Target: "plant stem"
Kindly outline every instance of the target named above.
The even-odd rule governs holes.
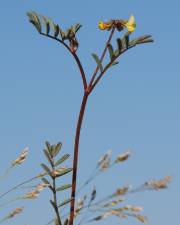
[[[100,59],[101,64],[105,56],[106,52],[108,48],[108,46],[110,43],[112,38],[115,31],[115,27],[113,27],[111,31],[110,35],[107,41],[103,52]],[[99,69],[99,67],[97,66],[93,74],[89,84],[89,87],[91,87],[93,83]]]
[[[59,213],[57,199],[56,184],[56,177],[52,177],[53,185],[52,192],[53,190],[54,204],[54,210],[56,214],[57,222],[58,225],[62,225],[61,220]],[[55,170],[54,162],[54,158],[53,160],[52,165],[52,170]]]
[[[56,177],[51,178],[53,179],[53,190],[54,204],[54,208],[56,215],[58,223],[58,225],[62,225],[62,224],[59,213],[57,202],[57,198],[56,185]],[[54,165],[53,168],[54,170]]]
[[[79,144],[81,128],[83,119],[86,106],[86,105],[88,98],[89,94],[88,92],[84,92],[84,96],[83,97],[79,114],[76,130],[75,140],[74,147],[74,152],[73,167],[72,184],[71,198],[72,200],[70,206],[70,216],[69,225],[73,225],[74,217],[75,204],[76,190],[76,182],[77,174],[78,156]]]
[[[74,153],[73,166],[72,185],[71,198],[72,200],[70,206],[70,214],[69,225],[73,225],[74,219],[75,204],[76,192],[76,186],[77,172],[78,160],[79,144],[81,128],[85,110],[88,97],[91,92],[91,87],[93,83],[99,69],[99,67],[97,66],[93,74],[89,84],[85,90],[85,85],[84,88],[84,95],[82,101],[77,124],[76,131],[74,147]],[[114,26],[107,41],[105,46],[104,50],[100,59],[100,62],[102,62],[105,56],[109,43],[110,43],[114,33],[115,29]]]

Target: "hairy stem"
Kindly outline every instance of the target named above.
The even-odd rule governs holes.
[[[77,174],[78,156],[79,144],[81,129],[83,119],[86,106],[86,105],[88,98],[89,94],[88,92],[84,92],[84,96],[83,97],[79,114],[79,116],[77,124],[75,139],[74,148],[74,152],[73,167],[72,184],[71,199],[72,199],[70,207],[70,216],[69,225],[73,225],[74,217],[75,204],[76,190],[76,184]]]

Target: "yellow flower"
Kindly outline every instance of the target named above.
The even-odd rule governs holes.
[[[105,23],[103,21],[99,21],[98,25],[99,29],[104,30],[110,30],[112,26],[112,23],[109,22]]]
[[[133,15],[131,15],[129,19],[124,25],[128,30],[130,32],[134,32],[135,28],[136,28],[136,24],[135,19]]]

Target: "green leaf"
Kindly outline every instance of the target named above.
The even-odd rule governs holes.
[[[131,46],[131,47],[136,45],[138,41],[137,37],[136,39],[134,39],[129,42],[129,46]]]
[[[129,45],[129,32],[128,32],[126,33],[125,33],[124,37],[122,39],[122,45],[123,49],[128,49]]]
[[[110,43],[108,46],[109,56],[110,54],[110,60],[112,61],[114,58],[115,57],[113,47]]]
[[[45,143],[46,147],[50,154],[51,147],[50,143],[47,141],[45,141]]]
[[[111,66],[115,66],[116,65],[120,63],[118,61],[114,61],[111,65]]]
[[[53,187],[52,187],[50,182],[45,178],[41,178],[42,181],[47,185],[48,185],[48,189],[49,187],[52,191],[53,189]]]
[[[72,171],[72,168],[66,168],[68,169],[64,169],[55,176],[57,177],[64,176],[66,174]],[[61,169],[61,168],[60,167],[60,169]],[[58,170],[58,169],[57,168],[57,170]]]
[[[72,200],[73,199],[68,199],[64,201],[58,205],[58,208],[63,206],[71,202]]]
[[[122,47],[122,41],[119,37],[117,40],[117,42],[119,54],[121,53]]]
[[[47,185],[51,185],[49,181],[45,178],[41,178],[42,181]]]
[[[46,35],[48,35],[50,31],[50,24],[48,20],[47,20],[45,16],[42,15],[42,19],[45,25],[46,29]]]
[[[71,156],[68,154],[66,154],[62,156],[55,164],[55,166],[58,166],[59,165],[69,158]]]
[[[48,149],[44,149],[43,151],[45,156],[46,156],[46,157],[48,161],[51,165],[52,166],[53,166],[53,162],[51,156],[47,150]]]
[[[57,145],[55,145],[52,151],[52,156],[54,157],[58,154],[61,149],[62,145],[63,144],[59,142]]]
[[[33,11],[32,12],[28,12],[27,15],[29,17],[29,21],[34,25],[39,33],[41,33],[41,22],[39,18],[37,13]]]
[[[98,67],[101,71],[102,72],[103,71],[103,67],[101,62],[100,61],[98,57],[94,52],[92,55],[92,56],[96,62]]]
[[[50,145],[48,150],[50,155],[51,155],[52,159],[54,157],[53,154],[54,148],[55,150],[55,145]]]
[[[62,185],[62,186],[56,189],[56,191],[61,191],[71,188],[73,186],[70,184],[65,184],[67,185]]]
[[[48,175],[52,176],[51,173],[51,171],[47,165],[43,164],[41,164],[41,166],[45,171],[45,173],[46,171]]]
[[[130,47],[129,46],[129,35],[125,35],[125,40],[126,48]]]
[[[65,40],[65,34],[60,28],[60,31],[59,32],[62,39],[63,40]]]
[[[154,42],[154,41],[151,35],[143,35],[145,36],[141,36],[132,40],[131,42],[130,40],[129,46],[135,46],[137,44],[150,43]]]
[[[60,31],[59,25],[57,23],[54,27],[54,36],[55,38],[59,35]]]
[[[142,41],[153,37],[150,35],[144,35],[137,38],[138,41]]]
[[[136,39],[136,44],[147,43],[154,42],[154,41],[151,35],[143,35],[145,36],[140,36],[140,37]]]
[[[82,26],[82,25],[78,23],[79,24],[74,25],[73,28],[75,33],[79,32],[78,31]]]
[[[154,41],[154,39],[152,38],[148,38],[150,39],[147,39],[143,41],[138,42],[137,44],[149,43],[153,43]]]
[[[72,26],[66,30],[65,33],[65,38],[68,39],[75,37],[75,34],[73,30],[73,27]]]

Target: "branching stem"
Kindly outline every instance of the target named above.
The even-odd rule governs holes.
[[[103,52],[100,59],[100,63],[102,63],[103,60],[107,51],[108,47],[108,46],[110,43],[112,38],[115,31],[115,27],[113,27],[111,31],[110,35],[107,41]],[[93,83],[99,69],[99,67],[97,66],[93,74],[89,84],[89,87],[91,87]]]
[[[72,199],[70,207],[70,214],[69,225],[73,225],[74,219],[75,204],[76,192],[76,185],[77,175],[78,159],[79,145],[80,135],[83,119],[86,106],[89,94],[91,93],[91,87],[99,69],[99,67],[97,66],[93,74],[89,84],[87,88],[85,89],[84,94],[81,105],[79,116],[77,124],[75,137],[74,150],[73,168],[72,183],[71,199]],[[111,41],[112,38],[115,30],[114,26],[107,41],[101,57],[100,60],[100,62],[102,62],[104,58],[107,51],[108,46]]]

